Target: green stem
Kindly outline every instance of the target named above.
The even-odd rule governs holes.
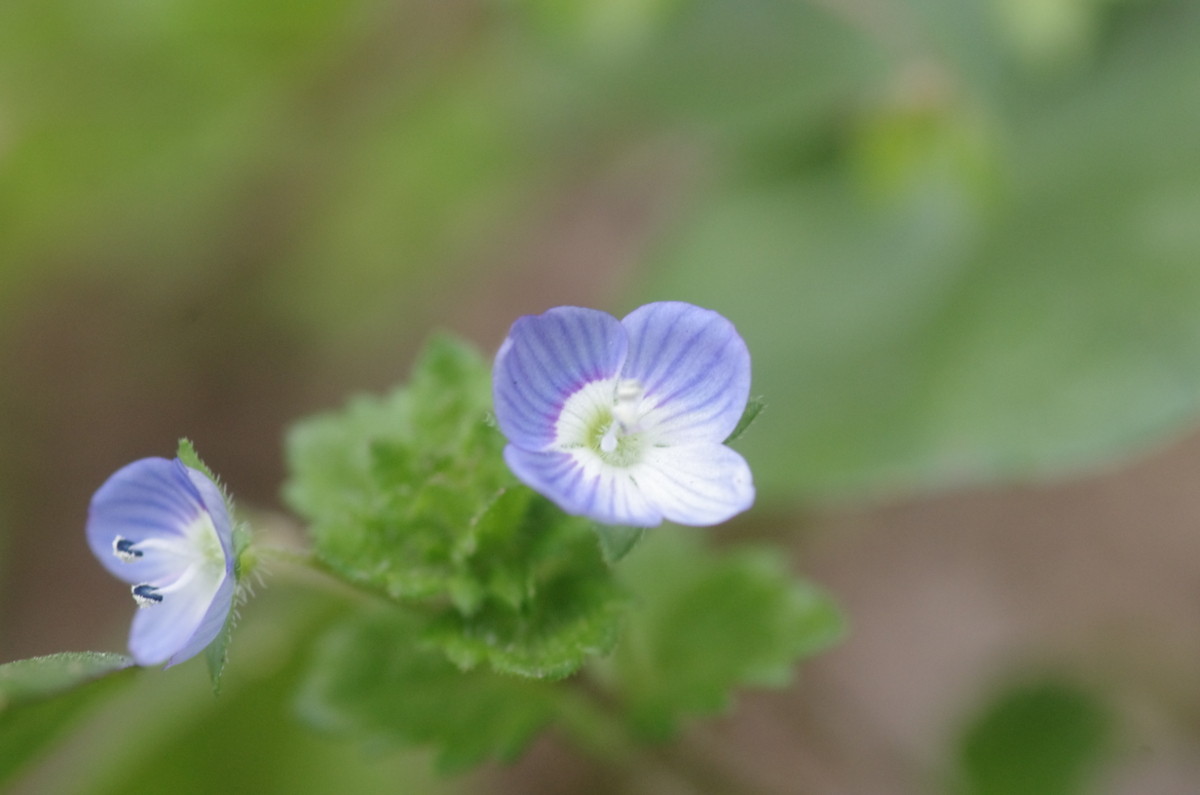
[[[612,694],[593,678],[584,673],[572,680],[573,687],[565,689],[560,701],[560,725],[580,749],[595,759],[615,769],[627,769],[638,766],[676,780],[692,792],[710,795],[766,795],[760,788],[746,781],[712,758],[710,754],[689,744],[685,740],[662,744],[639,743],[623,715],[622,706]]]
[[[253,547],[263,561],[278,562],[285,567],[294,581],[313,585],[341,597],[349,597],[358,601],[394,604],[381,593],[348,580],[317,557],[312,550],[270,545],[257,545]]]
[[[257,544],[253,547],[263,559],[278,561],[287,565],[300,566],[319,571],[325,572],[312,550],[261,544]]]

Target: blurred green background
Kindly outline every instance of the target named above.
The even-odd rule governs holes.
[[[768,792],[1183,792],[1200,776],[1200,496],[1200,442],[1190,436],[1200,405],[1200,4],[1173,0],[7,0],[0,4],[0,661],[65,650],[122,649],[129,599],[89,557],[81,538],[88,497],[112,470],[136,457],[167,454],[187,434],[246,506],[277,511],[283,430],[299,416],[398,382],[431,329],[452,329],[492,351],[516,316],[572,303],[623,313],[648,300],[683,299],[717,309],[737,323],[754,353],[754,390],[769,407],[742,445],[761,491],[756,510],[721,533],[788,544],[797,568],[844,599],[853,635],[784,694],[751,695],[732,716],[690,735]],[[145,699],[185,678],[194,691],[180,735],[241,727],[178,760],[180,782],[246,737],[271,733],[273,749],[244,774],[262,791],[382,790],[409,791],[433,791],[425,759],[328,749],[298,728],[268,733],[252,722],[292,670],[264,638],[235,649],[227,700],[210,704],[197,666],[139,685]],[[468,791],[579,792],[590,764],[547,740],[522,764],[447,786]],[[1058,720],[1045,777],[1005,780],[1034,728]],[[104,760],[104,726],[137,713],[128,698],[58,753],[60,759]],[[257,626],[298,598],[282,586],[245,610]],[[31,792],[66,787],[48,763],[25,782]]]

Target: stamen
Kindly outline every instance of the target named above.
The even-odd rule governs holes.
[[[163,601],[163,597],[155,586],[148,584],[140,584],[132,586],[131,591],[132,595],[139,608],[143,608],[157,605]]]
[[[171,540],[151,537],[138,542],[137,546],[140,551],[156,551],[180,557],[195,557],[195,551],[185,538],[181,537]]]
[[[123,562],[128,563],[143,557],[143,551],[134,548],[134,542],[121,536],[116,536],[113,541],[113,554]]]
[[[143,583],[133,586],[131,590],[133,596],[139,607],[147,607],[161,603],[166,595],[180,590],[187,586],[195,577],[199,568],[195,563],[188,566],[172,581],[164,585],[156,585],[149,583]]]
[[[181,589],[191,582],[194,578],[199,568],[195,563],[186,567],[182,573],[172,582],[167,585],[154,588],[158,594],[168,594]]]
[[[626,379],[619,382],[616,390],[613,416],[622,427],[624,432],[632,432],[639,418],[639,411],[644,393],[643,387],[636,380]]]

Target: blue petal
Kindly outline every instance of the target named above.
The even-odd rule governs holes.
[[[648,501],[629,470],[609,466],[586,450],[569,453],[560,451],[532,452],[508,444],[504,452],[506,463],[518,478],[531,488],[547,497],[567,513],[584,516],[605,524],[650,527],[659,525],[663,518],[662,513]]]
[[[220,490],[207,475],[184,465],[179,459],[175,459],[174,463],[196,490],[198,498],[211,518],[224,554],[227,574],[232,575],[234,570],[234,560],[232,536],[232,525],[226,501]]]
[[[191,658],[208,647],[221,632],[232,608],[235,591],[235,580],[231,570],[222,582],[212,600],[207,611],[189,640],[168,659],[166,668],[172,666]]]
[[[128,583],[153,582],[172,575],[170,559],[159,556],[147,556],[126,563],[113,553],[113,543],[119,536],[135,543],[152,538],[182,538],[187,527],[206,510],[199,493],[175,461],[162,458],[147,458],[133,462],[114,473],[97,491],[92,498],[86,530],[89,545],[98,560],[116,577]]]
[[[682,525],[703,526],[718,524],[751,507],[756,496],[749,467],[738,453],[721,444],[697,444],[684,446],[654,448],[648,451],[645,460],[635,468],[634,475],[645,497],[668,520]]]
[[[625,332],[616,319],[604,312],[578,307],[558,307],[536,316],[524,316],[515,322],[497,355],[493,371],[494,406],[500,429],[510,442],[527,450],[546,450],[555,440],[555,423],[567,398],[588,383],[612,377],[618,373],[625,358],[627,347]]]
[[[750,389],[750,357],[747,347],[731,322],[716,312],[681,302],[659,302],[640,307],[621,321],[629,336],[628,356],[621,373],[621,378],[636,380],[645,389],[643,427],[653,430],[657,443],[671,445],[701,442],[722,442],[734,430],[745,408]]]
[[[203,650],[218,634],[232,605],[234,581],[225,571],[214,567],[201,570],[186,588],[171,593],[159,604],[138,609],[132,624],[129,639],[130,652],[139,665],[177,664]]]

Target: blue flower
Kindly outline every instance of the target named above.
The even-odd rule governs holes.
[[[91,551],[112,574],[131,585],[132,595],[139,608],[132,623],[128,646],[134,659],[139,665],[178,664],[204,650],[221,632],[232,606],[235,588],[232,525],[224,497],[209,477],[176,459],[148,458],[133,462],[114,473],[92,497],[86,531]]]
[[[609,524],[649,527],[666,520],[687,525],[715,525],[750,507],[755,497],[751,474],[745,459],[722,443],[737,425],[747,403],[750,381],[750,354],[733,325],[716,312],[680,302],[661,302],[642,306],[620,321],[602,311],[560,306],[541,315],[518,318],[499,350],[494,366],[494,404],[499,427],[509,442],[503,455],[517,477],[568,512]]]

